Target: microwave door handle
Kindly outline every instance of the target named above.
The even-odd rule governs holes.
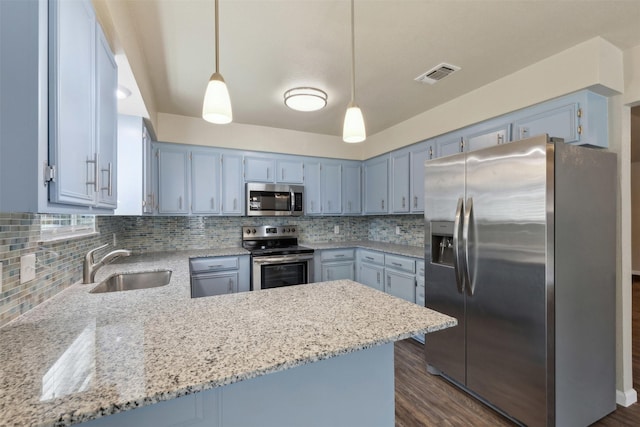
[[[295,194],[293,190],[290,190],[290,212],[292,215],[295,211]]]

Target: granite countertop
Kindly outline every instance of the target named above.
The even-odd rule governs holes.
[[[99,294],[88,294],[95,284],[74,285],[0,329],[0,426],[64,426],[255,377],[455,325],[454,319],[347,280],[281,288],[194,299],[190,298],[188,258],[194,256],[248,254],[242,248],[141,255],[124,258],[99,270],[96,276],[97,282],[115,272],[169,269],[173,272],[170,285],[149,289]]]
[[[392,254],[424,259],[424,247],[411,246],[375,241],[364,240],[362,241],[325,242],[319,243],[300,243],[303,245],[317,250],[347,248],[361,248],[374,250]]]

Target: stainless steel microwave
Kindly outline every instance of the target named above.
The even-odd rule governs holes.
[[[303,203],[304,187],[299,185],[267,184],[263,183],[246,183],[246,193],[247,201],[246,210],[247,216],[300,216],[304,214]]]

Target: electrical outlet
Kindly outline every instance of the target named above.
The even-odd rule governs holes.
[[[400,226],[396,226],[395,233],[396,235],[400,235],[401,233]]]
[[[35,262],[36,264],[36,256],[34,252],[33,254],[25,255],[21,257],[20,262],[20,284],[25,283],[34,279],[35,279],[36,274]]]
[[[113,246],[115,248],[117,248],[117,242],[116,233],[114,233],[112,234]]]
[[[340,232],[340,227],[337,225],[335,225],[334,228],[334,234],[339,234]]]

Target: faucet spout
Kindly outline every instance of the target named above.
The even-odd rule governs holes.
[[[93,283],[95,280],[95,275],[98,269],[109,262],[121,256],[131,256],[131,251],[124,249],[120,249],[112,251],[103,256],[101,260],[97,262],[94,262],[94,256],[95,252],[110,245],[108,243],[97,248],[90,250],[85,256],[83,264],[83,284]]]

